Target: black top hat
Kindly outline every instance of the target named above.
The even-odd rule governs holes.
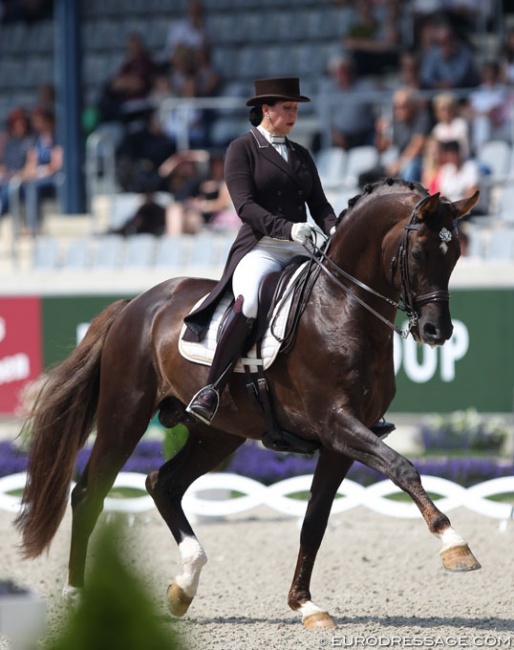
[[[310,102],[311,100],[307,97],[300,95],[300,82],[298,77],[284,77],[280,78],[275,78],[259,79],[254,81],[255,89],[255,96],[249,99],[246,103],[247,106],[254,106],[263,104],[270,100],[292,101],[299,102]]]

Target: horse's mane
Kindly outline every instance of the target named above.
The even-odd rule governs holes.
[[[410,193],[414,192],[421,197],[428,195],[428,191],[421,183],[413,181],[406,181],[400,178],[387,177],[378,181],[365,185],[361,193],[348,200],[348,207],[342,210],[338,217],[337,224],[344,218],[351,214],[356,205],[361,205],[365,199],[373,195],[373,198],[386,194],[393,193],[403,190]]]

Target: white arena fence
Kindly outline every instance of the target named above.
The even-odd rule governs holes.
[[[313,475],[304,475],[283,480],[267,487],[253,479],[230,473],[210,473],[198,479],[189,489],[184,497],[183,504],[186,514],[207,517],[221,517],[239,514],[260,506],[266,506],[280,513],[303,519],[307,504],[306,500],[290,496],[309,492]],[[422,475],[422,482],[427,491],[437,496],[437,505],[444,513],[462,506],[482,515],[506,521],[514,519],[514,503],[492,501],[489,497],[497,495],[514,494],[514,476],[493,479],[468,488],[463,487],[451,481],[434,476]],[[340,487],[332,508],[332,514],[340,513],[359,506],[363,506],[383,515],[402,518],[413,518],[421,516],[416,506],[411,502],[402,502],[387,498],[401,492],[391,481],[386,480],[364,487],[351,480],[345,480]],[[133,515],[153,510],[155,506],[151,497],[146,493],[145,484],[146,475],[139,473],[121,473],[117,476],[114,488],[130,488],[144,491],[146,495],[135,497],[106,497],[104,510],[109,513],[122,513]],[[26,472],[0,478],[0,509],[16,513],[20,511],[21,497],[11,494],[24,488],[26,481]]]

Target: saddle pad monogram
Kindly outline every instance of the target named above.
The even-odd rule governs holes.
[[[250,349],[245,358],[239,360],[235,368],[235,372],[243,373],[245,365],[249,365],[251,370],[261,365],[265,370],[272,365],[280,349],[284,335],[294,293],[291,289],[303,269],[302,264],[291,278],[281,298],[274,308],[272,317],[264,335],[261,346],[262,357],[258,359],[255,345]],[[211,365],[214,355],[220,324],[227,309],[233,298],[232,293],[227,293],[220,301],[213,316],[207,334],[201,342],[191,342],[183,340],[185,324],[182,329],[179,340],[179,353],[188,360],[203,365]],[[198,308],[207,296],[203,296],[193,307],[191,312]]]

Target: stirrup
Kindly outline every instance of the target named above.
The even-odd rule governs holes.
[[[186,408],[186,412],[194,416],[196,419],[209,426],[216,414],[220,403],[220,395],[218,390],[212,385],[207,385],[200,389],[194,396]]]

